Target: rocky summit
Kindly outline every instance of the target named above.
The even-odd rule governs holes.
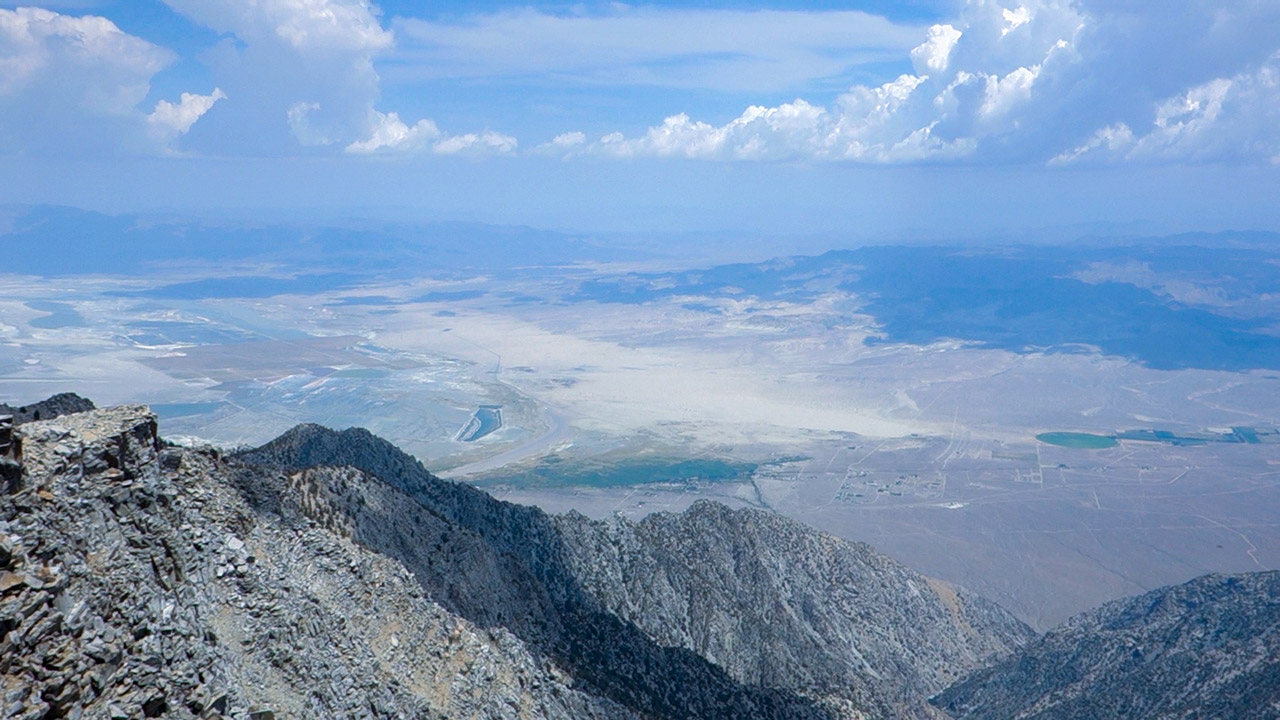
[[[469,486],[436,478],[411,457],[366,431],[300,426],[261,448],[235,454],[165,443],[148,408],[128,405],[8,426],[2,453],[12,472],[0,500],[0,718],[413,718],[572,719],[738,718],[835,720],[865,718],[1119,717],[1105,714],[1022,714],[1026,707],[1088,711],[1087,697],[1118,669],[1160,688],[1187,677],[1210,689],[1179,696],[1223,707],[1267,686],[1275,628],[1246,640],[1259,626],[1229,622],[1246,598],[1274,596],[1274,577],[1204,579],[1198,591],[1173,589],[1119,606],[1110,606],[1040,639],[1001,608],[961,589],[914,572],[863,544],[849,543],[773,514],[700,502],[681,514],[655,514],[639,522],[599,521],[501,502]],[[1234,657],[1246,658],[1252,670],[1235,672]],[[1190,707],[1156,699],[1148,708]]]

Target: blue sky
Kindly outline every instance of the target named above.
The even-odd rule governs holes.
[[[548,3],[328,0],[64,0],[34,6],[0,1],[0,187],[8,201],[66,203],[97,209],[382,214],[520,223],[585,230],[697,230],[937,235],[1029,232],[1040,226],[1135,222],[1170,230],[1280,227],[1275,197],[1280,166],[1280,3],[1181,1],[1175,13],[1164,0],[950,0],[799,3],[772,2]]]

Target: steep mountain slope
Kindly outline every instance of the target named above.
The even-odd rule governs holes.
[[[1280,718],[1280,571],[1231,576],[1207,575],[1178,586],[1162,588],[1134,598],[1114,602],[1070,620],[1005,661],[977,673],[941,694],[935,702],[958,719],[1001,718],[1035,720],[1085,720],[1096,718],[1190,719],[1195,718]]]
[[[717,666],[685,650],[660,646],[628,623],[604,611],[563,575],[557,561],[531,566],[512,553],[499,551],[477,534],[432,512],[401,492],[357,469],[322,466],[294,473],[289,478],[289,498],[298,498],[307,515],[386,557],[394,558],[412,572],[432,599],[477,626],[512,633],[578,688],[651,718],[834,718],[829,711],[784,689],[761,688],[740,684]],[[559,554],[554,537],[530,538],[536,553],[552,558]]]
[[[298,427],[264,447],[240,455],[243,461],[295,471],[317,466],[355,466],[408,494],[427,513],[456,526],[468,540],[442,535],[437,549],[415,551],[422,538],[406,538],[394,523],[381,522],[376,536],[357,535],[373,547],[391,548],[436,597],[479,624],[499,623],[544,650],[605,696],[647,713],[672,717],[715,716],[716,708],[691,711],[688,698],[672,703],[697,662],[672,675],[642,657],[649,646],[680,649],[748,686],[803,693],[837,716],[930,717],[936,714],[922,700],[990,657],[1006,653],[1032,637],[1028,629],[996,606],[911,571],[864,545],[851,544],[775,515],[700,503],[682,516],[658,515],[636,525],[624,521],[594,522],[578,515],[551,517],[536,509],[502,503],[475,489],[434,478],[411,457],[361,429],[336,432],[312,425]],[[422,519],[403,525],[407,529],[431,525]],[[488,591],[497,583],[511,593]],[[468,557],[460,566],[449,558]]]

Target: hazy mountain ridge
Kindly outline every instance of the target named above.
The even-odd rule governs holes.
[[[1020,245],[998,248],[960,245],[874,246],[829,251],[817,256],[780,257],[761,263],[738,263],[674,272],[634,272],[594,277],[580,283],[570,300],[634,305],[686,297],[705,302],[748,296],[766,300],[806,303],[836,290],[860,299],[854,312],[874,317],[881,335],[871,343],[925,345],[949,339],[1020,353],[1046,351],[1081,352],[1080,344],[1164,370],[1188,369],[1241,370],[1280,367],[1280,343],[1269,329],[1278,320],[1273,297],[1280,289],[1280,270],[1271,233],[1129,239],[1120,244]]]
[[[257,296],[247,281],[302,275],[308,287],[343,287],[364,274],[399,276],[409,267],[430,267],[443,274],[465,271],[497,272],[524,265],[549,265],[642,258],[652,254],[637,247],[619,248],[586,237],[525,227],[462,222],[391,222],[356,219],[332,220],[327,222],[212,219],[138,213],[107,214],[65,206],[0,204],[0,238],[7,244],[6,271],[53,277],[82,274],[136,276],[142,271],[167,266],[183,268],[233,264],[275,267],[274,273],[246,272],[240,277],[218,274],[222,286],[185,287],[186,296],[207,297],[201,291]]]

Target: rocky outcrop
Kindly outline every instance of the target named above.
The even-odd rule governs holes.
[[[935,698],[937,705],[961,719],[1075,720],[1093,718],[1138,718],[1190,720],[1194,718],[1280,718],[1280,571],[1238,575],[1208,575],[1177,586],[1163,588],[1077,616],[1008,659],[970,677]]]
[[[0,496],[0,717],[13,718],[346,718],[636,718],[629,709],[579,690],[560,668],[501,626],[481,627],[429,598],[421,583],[399,562],[362,545],[325,513],[310,514],[294,480],[275,472],[228,465],[216,451],[167,447],[155,437],[155,418],[143,408],[129,406],[25,425],[22,487]]]
[[[0,403],[0,416],[12,416],[16,425],[29,422],[54,419],[61,416],[82,412],[95,409],[93,402],[74,393],[61,393],[44,400],[29,405],[15,406]]]
[[[363,430],[336,432],[312,425],[298,427],[266,446],[239,456],[244,462],[277,466],[305,477],[326,467],[353,466],[411,498],[412,513],[396,503],[398,519],[347,510],[328,514],[337,518],[366,517],[353,531],[360,541],[401,559],[437,599],[481,625],[501,625],[549,655],[592,690],[643,713],[659,717],[933,717],[937,713],[923,700],[989,659],[1007,653],[1032,637],[1029,629],[1002,610],[962,590],[925,578],[864,545],[852,544],[767,512],[730,510],[714,503],[700,503],[682,515],[656,515],[638,524],[623,521],[595,522],[578,515],[551,517],[536,509],[503,503],[471,487],[437,479],[412,458]]]
[[[104,480],[127,480],[150,474],[160,449],[156,417],[144,406],[122,406],[97,412],[72,414],[55,420],[32,422],[22,428],[24,474],[38,484],[54,477],[70,483],[69,490],[75,491],[77,481],[92,477]]]

